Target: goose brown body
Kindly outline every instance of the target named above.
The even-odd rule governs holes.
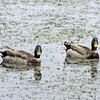
[[[69,56],[75,59],[75,58],[82,59],[99,59],[99,55],[96,50],[97,50],[98,44],[98,40],[95,36],[92,40],[91,45],[91,49],[85,46],[80,45],[72,43],[66,42],[65,40],[64,47],[65,45],[66,55],[66,60],[68,55]]]
[[[71,50],[70,48],[67,52],[67,55],[72,57],[73,58],[80,58],[78,59],[82,58],[80,59],[84,58],[83,59],[89,58],[87,59],[99,59],[99,54],[95,51],[93,51],[87,47],[75,44],[72,43],[71,46]]]
[[[39,65],[41,63],[40,56],[42,52],[41,46],[39,45],[37,45],[34,51],[34,55],[31,54],[25,51],[21,50],[15,50],[9,47],[6,47],[6,51],[2,52],[1,52],[3,56],[3,61],[6,62],[13,63],[24,64],[28,64]]]

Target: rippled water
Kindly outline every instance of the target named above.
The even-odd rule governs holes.
[[[6,64],[8,65],[1,65],[0,70],[0,99],[3,100],[27,100],[25,99],[32,100],[99,100],[100,98],[99,93],[100,95],[100,63],[95,61],[85,61],[75,64],[64,65],[63,62],[66,56],[65,52],[63,48],[63,43],[66,39],[66,41],[70,41],[90,47],[92,37],[97,36],[100,43],[100,33],[99,35],[100,29],[99,30],[100,24],[99,25],[100,20],[100,4],[99,0],[92,1],[92,0],[81,1],[79,0],[74,1],[74,0],[67,1],[67,2],[63,0],[59,1],[46,1],[40,0],[42,1],[26,0],[3,0],[0,4],[0,38],[1,36],[0,43],[0,50],[4,50],[4,46],[9,46],[15,49],[21,49],[31,53],[33,53],[36,45],[39,44],[42,46],[43,52],[41,58],[41,62],[42,60],[41,66],[33,67],[18,64],[16,65]],[[97,51],[100,52],[100,46]]]

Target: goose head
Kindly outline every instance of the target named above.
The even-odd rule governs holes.
[[[97,37],[93,37],[93,38],[91,42],[91,49],[92,51],[96,51],[98,46],[98,38]]]

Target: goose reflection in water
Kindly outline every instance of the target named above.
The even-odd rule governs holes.
[[[34,76],[35,80],[41,80],[42,76],[40,69],[41,71],[40,67],[41,68],[40,66],[35,66],[34,69]]]
[[[97,76],[97,71],[98,63],[100,62],[96,62],[90,61],[91,67],[91,77],[94,78]]]
[[[65,64],[64,67],[71,66],[69,65],[74,66],[79,65],[80,66],[84,66],[82,67],[87,66],[89,67],[89,71],[91,75],[92,78],[96,78],[98,73],[97,67],[98,69],[99,60],[97,59],[83,59],[85,60],[77,59],[73,59],[69,57],[67,58],[72,62],[70,64],[66,66]]]
[[[30,69],[34,71],[34,76],[35,80],[41,80],[42,76],[41,71],[41,65],[35,66],[31,65],[27,65],[17,64],[11,63],[13,64],[9,63],[4,63],[3,61],[2,66],[3,68],[4,66],[7,70],[8,71],[25,71],[30,70]]]

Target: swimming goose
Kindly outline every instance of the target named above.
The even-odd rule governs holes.
[[[65,49],[66,53],[66,57],[64,63],[65,65],[66,62],[69,63],[71,62],[68,62],[67,57],[68,56],[69,56],[75,59],[77,58],[80,59],[99,59],[99,55],[96,51],[98,46],[98,38],[97,37],[93,37],[92,41],[91,42],[91,49],[85,46],[80,45],[72,43],[73,42],[70,43],[65,41],[64,44]]]
[[[1,63],[4,62],[12,63],[25,64],[39,65],[41,62],[40,58],[42,51],[42,49],[40,45],[38,45],[35,47],[34,54],[34,55],[31,54],[25,51],[21,50],[15,50],[9,47],[6,47],[6,51],[1,51],[0,54],[3,60],[2,59]]]

